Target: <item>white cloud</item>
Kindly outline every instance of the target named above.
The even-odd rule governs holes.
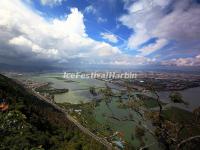
[[[66,0],[40,0],[42,5],[46,5],[50,6],[59,5],[64,1]]]
[[[121,54],[121,51],[116,47],[111,47],[109,44],[105,43],[101,43],[97,45],[96,45],[94,49],[97,53],[99,56],[111,56],[115,54]]]
[[[170,14],[166,16],[162,14],[161,8],[167,4],[161,2],[158,4],[154,4],[157,9],[148,9],[143,12],[143,11],[136,15],[130,11],[129,14],[122,16],[120,20],[121,20],[123,24],[132,29],[135,33],[129,38],[128,45],[134,48],[153,37],[158,37],[158,40],[153,44],[151,44],[138,50],[141,54],[138,56],[132,56],[124,53],[117,47],[115,47],[108,43],[94,40],[87,35],[84,20],[84,15],[76,8],[71,8],[71,12],[62,19],[53,18],[49,21],[44,18],[33,10],[28,7],[21,1],[6,0],[4,1],[0,1],[0,54],[5,57],[8,61],[12,60],[19,63],[22,59],[28,62],[30,60],[33,62],[48,60],[48,63],[88,63],[120,65],[141,65],[154,63],[154,59],[147,58],[146,56],[165,46],[170,38],[173,37],[180,41],[182,37],[194,39],[199,37],[199,30],[195,32],[198,28],[198,22],[195,15],[200,11],[193,8],[194,12],[189,9],[187,13],[193,12],[193,18],[192,17],[183,25],[190,29],[191,33],[190,35],[189,31],[181,32],[185,34],[185,36],[183,36],[180,31],[184,29],[182,26],[179,31],[178,26],[181,26],[180,18],[174,17],[179,23],[174,23],[174,29],[172,24],[166,26],[172,27],[174,33],[170,32],[168,27],[164,28],[166,21],[167,20],[172,23],[174,11],[170,17]],[[196,56],[195,58],[182,58],[169,61],[171,64],[182,65],[198,65],[200,56]],[[119,41],[115,35],[107,33],[102,33],[102,36],[107,40],[114,42]],[[186,16],[185,19],[189,19],[190,15],[185,12],[182,12],[182,17]],[[165,33],[161,33],[161,28],[164,29]],[[170,63],[165,62],[166,64],[170,65]],[[181,34],[174,34],[179,32]]]
[[[118,39],[116,35],[109,33],[101,33],[100,36],[101,34],[102,38],[108,40],[109,42],[116,43],[118,42]]]
[[[107,19],[99,16],[99,14],[96,8],[92,5],[88,5],[84,10],[85,13],[90,14],[88,13],[95,15],[96,18],[98,23],[103,23],[107,22]]]
[[[79,9],[75,8],[71,8],[71,14],[67,15],[64,20],[54,19],[52,23],[53,23],[53,29],[54,29],[52,34],[56,34],[59,37],[65,37],[70,35],[74,35],[74,34],[82,36],[83,37],[88,35],[85,33],[85,29],[84,20],[83,22],[84,17],[82,13],[77,10]]]
[[[5,55],[7,57],[16,58],[20,55],[26,55],[27,60],[41,59],[47,59],[55,63],[55,61],[60,62],[70,62],[71,59],[76,59],[77,63],[81,60],[86,61],[100,60],[105,61],[113,58],[109,56],[121,55],[120,49],[109,44],[105,42],[96,41],[88,36],[85,30],[84,17],[82,13],[76,8],[71,8],[71,12],[62,19],[53,19],[50,21],[45,20],[44,18],[30,9],[23,3],[20,1],[5,0],[7,1],[0,1],[0,44],[0,53]]]
[[[106,18],[98,17],[97,20],[98,23],[103,23],[107,22],[107,19]]]
[[[31,41],[27,39],[22,36],[18,36],[20,37],[16,37],[9,40],[9,43],[12,44],[22,46],[32,47],[33,45],[32,41]]]
[[[128,4],[130,4],[125,7],[129,13],[122,15],[119,19],[122,23],[124,25],[133,30],[133,34],[129,37],[128,42],[128,48],[133,49],[138,49],[143,56],[144,52],[144,49],[139,49],[140,45],[155,37],[159,39],[165,40],[162,45],[167,44],[166,40],[167,41],[175,40],[175,41],[184,43],[188,43],[192,41],[197,41],[200,37],[200,18],[199,20],[200,12],[200,6],[194,3],[189,0],[178,1],[166,0],[138,0],[140,1],[123,0]],[[147,53],[154,52],[160,48],[160,46],[154,46],[150,45],[152,46],[147,46]],[[168,6],[170,3],[174,3],[170,6],[172,11],[166,14],[166,10],[169,10]],[[129,3],[132,2],[132,4]]]
[[[128,40],[128,47],[136,49],[137,48],[142,44],[149,40],[152,36],[152,29],[155,28],[156,24],[160,21],[159,20],[162,16],[160,13],[160,8],[152,1],[146,0],[143,0],[135,2],[133,4],[128,7],[127,6],[128,14],[121,16],[119,20],[126,26],[133,30],[134,31],[133,33]],[[156,10],[155,8],[156,6]]]
[[[190,6],[186,12],[185,9],[186,8],[178,8],[181,6],[177,6],[176,10],[172,13],[162,18],[159,23],[157,27],[153,32],[153,34],[158,36],[161,37],[174,39],[178,41],[187,41],[196,40],[200,39],[200,17],[199,19],[200,13],[200,7],[198,6]]]
[[[120,65],[124,66],[122,65],[130,66],[145,65],[154,63],[152,59],[141,56],[132,56],[124,54],[123,54],[119,56],[116,56],[114,60],[115,61],[110,61],[109,63],[107,62],[106,64],[116,65]]]
[[[162,48],[167,44],[167,40],[163,39],[158,39],[156,42],[148,45],[143,48],[139,49],[140,50],[137,50],[141,52],[140,56],[141,55],[145,56],[150,54],[156,51],[157,50],[158,50]]]
[[[169,60],[161,62],[161,64],[165,65],[180,66],[200,66],[200,55],[198,55],[195,57],[180,58],[178,58]]]
[[[90,5],[86,7],[84,11],[85,13],[89,13],[96,14],[97,12],[96,8],[92,5]]]
[[[138,29],[136,33],[131,35],[128,40],[128,47],[131,48],[139,48],[137,47],[147,41],[150,37],[146,32],[145,29]]]
[[[31,48],[32,52],[40,54],[44,54],[46,58],[48,56],[49,56],[53,58],[52,56],[55,55],[57,55],[58,51],[55,49],[45,49],[36,44],[35,44],[31,41],[22,36],[18,36],[20,37],[16,37],[9,40],[9,43],[13,45],[21,46],[27,48]]]

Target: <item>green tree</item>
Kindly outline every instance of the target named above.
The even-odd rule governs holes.
[[[174,91],[175,92],[171,92],[171,94],[169,96],[170,100],[174,103],[184,103],[183,98],[182,100],[182,96],[180,92]]]

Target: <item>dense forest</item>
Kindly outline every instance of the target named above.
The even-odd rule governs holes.
[[[14,81],[0,74],[0,96],[1,102],[6,100],[6,109],[1,109],[0,114],[0,150],[18,150],[29,149],[33,150],[44,149],[49,149],[56,150],[54,149],[69,150],[82,150],[94,149],[96,150],[105,149],[103,146],[83,133],[73,124],[67,120],[63,113],[57,110],[49,104],[45,102],[40,100],[28,92],[21,86]]]

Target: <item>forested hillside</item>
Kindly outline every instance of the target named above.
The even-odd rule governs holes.
[[[0,97],[1,101],[6,101],[7,107],[5,110],[1,109],[0,114],[0,149],[6,150],[25,149],[47,149],[58,150],[56,149],[65,150],[79,150],[83,149],[87,150],[94,149],[96,150],[105,149],[101,144],[82,133],[79,129],[66,119],[63,113],[58,111],[49,104],[45,102],[40,100],[26,91],[24,88],[19,85],[14,81],[0,74]]]

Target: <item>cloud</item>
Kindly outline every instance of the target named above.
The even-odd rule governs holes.
[[[54,19],[50,25],[52,25],[53,31],[52,30],[51,35],[57,36],[58,38],[60,37],[64,37],[74,35],[78,35],[82,37],[86,37],[87,35],[85,31],[84,18],[83,14],[76,8],[71,8],[71,13],[69,15],[65,16],[64,20],[56,19]]]
[[[97,20],[98,23],[103,23],[107,22],[107,19],[102,17],[100,17],[100,14],[97,10],[93,5],[89,5],[84,9],[84,13],[89,14],[93,14]]]
[[[85,13],[89,13],[96,14],[97,12],[96,8],[92,5],[90,5],[86,7],[84,11]]]
[[[107,22],[107,19],[106,18],[98,17],[97,20],[98,23],[103,23]]]
[[[133,3],[128,7],[127,6],[128,14],[121,16],[119,20],[126,26],[134,31],[132,35],[129,37],[128,42],[128,47],[132,49],[139,49],[139,46],[151,39],[153,37],[157,37],[155,34],[155,36],[151,33],[154,31],[152,31],[159,22],[159,19],[162,17],[161,8],[160,4],[161,5],[163,6],[165,4],[159,3],[154,3],[158,1],[154,0],[150,1],[148,0],[140,0],[142,1],[137,1]],[[142,49],[137,51],[142,52],[142,56],[145,52],[144,51],[144,50],[148,50],[146,53],[150,54],[150,52],[152,52],[156,51],[156,46],[152,46],[152,45]],[[154,49],[150,50],[151,46]]]
[[[32,52],[40,54],[45,54],[45,57],[51,56],[51,58],[53,58],[52,55],[57,55],[58,51],[59,50],[53,49],[45,49],[36,44],[35,44],[31,41],[22,36],[18,36],[20,37],[16,37],[9,40],[9,44],[10,44],[26,48],[31,48]]]
[[[51,6],[57,5],[61,5],[62,2],[66,0],[40,0],[41,4],[43,5],[47,5],[53,7]]]
[[[136,32],[129,37],[128,42],[128,47],[131,48],[138,48],[138,46],[139,46],[150,39],[150,36],[147,34],[146,33],[145,29],[141,27],[141,29],[138,28],[137,31],[138,32]]]
[[[177,66],[200,66],[200,55],[198,55],[194,57],[181,58],[173,59],[166,61],[161,62],[162,65],[166,65]]]
[[[108,42],[117,43],[118,41],[118,39],[116,35],[109,33],[103,33],[99,34],[101,35],[103,39],[110,41]]]
[[[34,65],[42,64],[46,66],[65,65],[73,66],[83,64],[101,64],[124,65],[142,65],[155,63],[155,59],[148,58],[148,55],[164,47],[172,39],[179,41],[179,45],[183,45],[183,40],[188,50],[189,46],[188,42],[199,38],[199,30],[198,21],[196,15],[199,13],[198,6],[191,5],[190,8],[186,2],[183,3],[188,6],[185,12],[186,8],[177,4],[174,7],[173,11],[167,14],[163,12],[168,3],[160,0],[152,4],[153,8],[147,8],[145,3],[145,10],[139,10],[139,6],[133,9],[130,5],[127,6],[128,14],[122,16],[120,20],[122,23],[133,30],[133,34],[129,38],[128,43],[128,47],[132,48],[136,48],[140,55],[134,56],[124,53],[121,49],[116,46],[113,46],[108,42],[117,43],[119,37],[108,32],[101,33],[102,38],[109,41],[109,42],[98,41],[92,38],[87,34],[87,30],[84,21],[84,14],[80,12],[77,8],[71,8],[70,13],[60,19],[61,18],[51,18],[47,20],[35,11],[34,8],[27,7],[21,0],[14,1],[10,0],[0,1],[0,62],[3,63]],[[170,60],[169,62],[176,64],[182,64],[185,60],[188,64],[197,65],[199,58],[199,56],[194,58],[196,62],[192,61],[193,57]],[[139,46],[153,37],[157,39],[155,42],[140,47]],[[185,19],[190,19],[188,22],[176,17],[178,14]],[[177,20],[177,24],[174,22],[174,29],[172,23],[173,17]],[[166,62],[165,65],[172,65]],[[180,32],[184,29],[188,31]],[[169,31],[170,27],[173,32]],[[177,29],[179,25],[181,29]],[[161,32],[163,28],[163,33]]]
[[[133,67],[134,66],[141,66],[145,65],[154,64],[154,60],[146,57],[140,56],[133,56],[125,55],[121,57],[116,59],[112,64],[115,65],[123,65],[121,66],[125,65]]]
[[[96,51],[99,56],[113,56],[115,54],[121,54],[121,51],[116,47],[111,47],[109,44],[105,43],[101,43],[97,45],[96,45],[94,49],[94,51]]]
[[[98,59],[88,63],[91,64],[103,65],[122,66],[126,66],[131,67],[141,65],[154,64],[154,60],[152,59],[141,56],[133,56],[121,53],[122,54],[113,56],[113,59],[110,59],[108,56],[107,59],[102,59],[98,60]]]
[[[187,6],[179,6],[179,5],[175,7],[173,13],[171,13],[160,20],[160,22],[153,32],[153,34],[157,35],[157,36],[165,38],[170,38],[179,41],[190,41],[199,40],[200,38],[200,18],[199,20],[200,12],[200,6],[195,6],[191,5],[190,7],[189,3]]]
[[[156,51],[157,50],[161,49],[162,48],[167,44],[167,40],[165,39],[158,39],[156,42],[148,45],[143,48],[139,49],[138,51],[142,53],[139,55],[145,56],[150,54]]]
[[[113,65],[123,65],[134,66],[141,65],[145,65],[153,63],[153,60],[149,58],[141,56],[136,56],[122,55],[121,57],[114,59],[116,60],[110,63]]]
[[[121,16],[118,20],[124,25],[133,30],[133,34],[128,38],[128,48],[138,50],[143,56],[145,53],[149,54],[156,51],[160,49],[159,42],[158,42],[158,46],[152,46],[145,45],[148,47],[140,49],[140,46],[152,38],[158,38],[158,40],[166,41],[161,44],[162,45],[167,44],[171,41],[176,41],[178,46],[182,43],[186,43],[191,46],[191,42],[197,41],[200,37],[200,18],[199,20],[200,12],[200,6],[196,3],[189,0],[180,0],[176,1],[168,0],[139,0],[137,1],[125,0],[125,9],[127,9],[128,13]],[[148,52],[143,52],[146,50]]]
[[[120,55],[122,50],[109,44],[105,42],[97,41],[89,37],[86,32],[86,28],[84,22],[84,17],[82,13],[76,8],[71,8],[71,12],[62,19],[55,18],[47,21],[47,20],[28,7],[20,1],[5,0],[0,2],[0,54],[5,58],[4,63],[9,62],[12,60],[17,62],[15,63],[31,63],[42,62],[50,64],[48,65],[53,65],[66,62],[71,64],[76,62],[76,64],[87,62],[100,61],[112,61],[110,56]]]

